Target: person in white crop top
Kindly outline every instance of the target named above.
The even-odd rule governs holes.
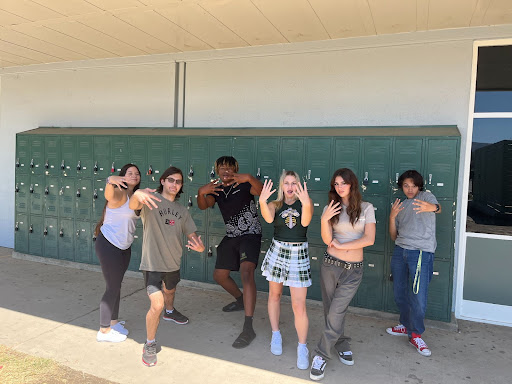
[[[345,335],[344,328],[346,311],[361,282],[363,273],[363,248],[374,244],[376,230],[374,209],[371,203],[363,202],[356,175],[348,167],[336,170],[331,180],[331,188],[329,194],[330,203],[324,210],[321,219],[321,238],[328,247],[321,268],[321,287],[325,318],[325,327],[316,349],[316,354],[313,359],[310,372],[310,379],[315,380],[323,379],[327,362],[332,357],[332,348],[336,350],[337,356],[343,364],[353,365],[354,361],[350,345],[350,338]]]

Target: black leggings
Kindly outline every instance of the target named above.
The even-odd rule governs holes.
[[[125,273],[129,265],[131,254],[131,247],[125,250],[121,250],[110,243],[100,232],[95,242],[95,250],[101,266],[106,285],[106,289],[104,294],[100,303],[100,326],[104,328],[110,327],[111,320],[118,320],[120,298],[121,284]]]

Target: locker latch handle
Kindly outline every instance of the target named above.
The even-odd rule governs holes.
[[[20,184],[16,183],[15,188],[15,192],[19,192],[19,185]]]
[[[192,199],[190,195],[188,201],[188,202],[187,206],[188,204],[188,207],[192,207],[193,205]]]
[[[432,174],[429,174],[429,180],[428,184],[431,185],[432,183]]]
[[[48,169],[49,167],[49,160],[47,159],[45,163],[45,169]]]
[[[59,195],[63,195],[64,193],[64,187],[61,187],[60,192],[59,190]]]
[[[47,185],[45,188],[44,194],[45,192],[45,195],[49,195],[49,189]]]
[[[389,274],[389,281],[393,282],[393,274]]]
[[[98,167],[98,163],[96,160],[94,167],[94,171],[97,172],[99,168]]]
[[[213,255],[213,252],[211,246],[210,246],[208,250],[207,256],[210,257],[214,256]]]
[[[32,185],[31,183],[29,190],[30,193],[33,193],[34,191],[33,183]]]
[[[15,166],[17,167],[20,167],[20,162],[18,157],[16,160]]]
[[[94,189],[93,198],[95,199],[99,198],[98,197],[97,189]]]
[[[81,169],[81,162],[79,159],[77,166],[77,168],[76,168],[79,172]]]
[[[81,197],[81,194],[80,189],[77,189],[76,195],[77,197]]]
[[[311,170],[308,170],[308,174],[307,179],[310,180],[311,178]]]
[[[19,229],[19,224],[17,221],[15,224],[15,231],[18,231]]]
[[[213,179],[215,178],[215,170],[213,165],[210,173],[210,178]]]
[[[61,166],[61,170],[64,170],[65,168],[65,162],[66,161],[62,160],[61,164],[60,168]]]
[[[153,174],[153,170],[152,165],[149,165],[148,172],[147,170],[147,175],[151,175]]]
[[[31,159],[30,166],[32,168],[34,168],[34,159]]]
[[[111,168],[111,173],[114,173],[115,171],[115,164],[113,161]]]
[[[365,172],[365,174],[363,180],[363,185],[367,185],[369,184],[368,173],[369,172]]]
[[[396,176],[395,181],[397,184],[399,180],[399,173],[398,172],[394,175]]]
[[[43,233],[44,236],[47,236],[48,232],[47,226],[46,228],[45,226]]]
[[[261,173],[260,168],[258,168],[256,176],[256,177],[259,181],[261,178]]]
[[[76,236],[79,237],[80,233],[80,230],[77,230],[76,232]]]
[[[191,165],[189,171],[188,175],[189,177],[193,177],[194,175],[193,167]]]
[[[64,236],[64,232],[62,227],[59,232],[59,236],[62,237]]]
[[[29,233],[33,233],[33,226],[32,223],[29,227]]]
[[[92,240],[95,241],[96,241],[96,236],[93,235]]]

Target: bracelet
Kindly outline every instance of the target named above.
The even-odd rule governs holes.
[[[106,180],[106,184],[112,185],[112,183],[110,183],[110,176],[108,176]]]

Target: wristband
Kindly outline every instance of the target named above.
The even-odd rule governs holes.
[[[435,213],[439,212],[440,208],[440,205],[439,204],[435,204],[436,210],[433,212]]]

